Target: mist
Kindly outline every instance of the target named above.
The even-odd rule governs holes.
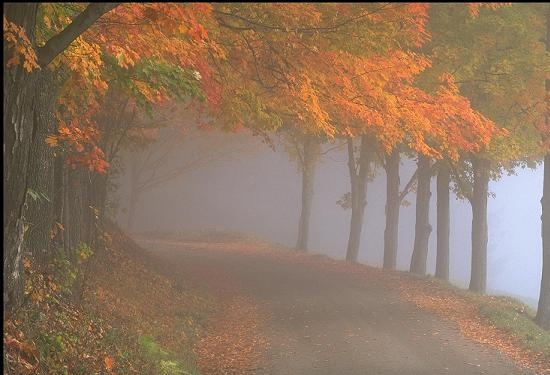
[[[233,146],[238,152],[189,170],[178,177],[142,195],[137,205],[133,231],[168,231],[210,229],[236,231],[259,237],[289,247],[296,245],[301,197],[301,174],[282,146],[276,142],[274,149],[261,142],[260,137],[229,133],[212,133],[202,137],[197,147],[206,149],[222,142]],[[490,181],[490,190],[495,196],[489,198],[488,209],[489,230],[487,284],[488,293],[515,296],[535,308],[539,294],[542,260],[541,229],[540,225],[542,186],[542,169],[519,169],[516,175],[505,175],[498,181]],[[349,230],[351,210],[345,210],[335,203],[350,189],[346,151],[333,150],[323,157],[316,169],[313,206],[310,229],[310,252],[324,254],[337,259],[344,259]],[[386,175],[383,168],[377,168],[375,179],[367,185],[367,203],[359,256],[359,262],[378,267],[382,267],[385,218]],[[470,275],[471,229],[471,209],[469,203],[451,195],[450,280],[458,286],[467,287]],[[397,270],[408,270],[414,241],[415,195],[414,190],[405,198],[408,204],[401,206]],[[433,228],[430,238],[427,272],[433,276],[435,269],[436,245],[436,198],[435,177],[431,185],[430,222]],[[127,207],[128,175],[120,175],[116,197],[118,204],[118,219],[123,226],[126,222]],[[403,158],[400,169],[401,189],[406,184],[416,167],[414,161]],[[197,148],[181,147],[170,161],[174,164],[183,163],[197,152]]]

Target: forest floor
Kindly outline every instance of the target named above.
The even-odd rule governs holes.
[[[288,249],[237,234],[218,232],[175,234],[149,233],[129,238],[122,232],[112,229],[103,235],[105,250],[98,250],[90,259],[85,251],[81,267],[86,273],[68,267],[62,256],[55,261],[52,269],[45,273],[40,272],[26,259],[26,303],[15,316],[4,316],[4,374],[117,374],[210,375],[409,374],[550,374],[550,334],[533,325],[529,309],[511,299],[473,295],[433,279],[414,277],[406,273],[385,271],[363,265],[352,265],[317,255],[298,254]],[[81,291],[75,295],[75,283],[82,283]]]

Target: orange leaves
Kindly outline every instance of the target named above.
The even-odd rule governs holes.
[[[68,161],[72,166],[82,165],[97,171],[104,171],[107,167],[102,150],[98,146],[101,131],[95,122],[105,103],[107,90],[112,83],[114,88],[145,106],[165,101],[171,91],[166,86],[176,85],[164,76],[164,81],[155,80],[150,70],[137,77],[134,71],[136,65],[146,59],[148,64],[159,64],[165,73],[171,67],[176,71],[181,72],[191,69],[200,73],[199,84],[209,88],[208,100],[216,101],[215,89],[205,61],[208,46],[215,46],[214,42],[208,41],[208,33],[204,25],[209,19],[212,7],[208,4],[142,3],[120,5],[104,15],[75,41],[51,64],[51,68],[67,67],[71,71],[59,92],[57,114],[60,125],[60,134],[57,138],[52,136],[45,141],[52,147],[61,143],[68,154]],[[75,11],[67,12],[64,5],[46,5],[42,22],[55,28],[56,33],[58,25],[66,25],[70,20],[65,16]],[[115,127],[121,124],[109,124]]]
[[[105,356],[104,360],[104,364],[107,371],[111,372],[113,368],[115,360],[110,356]]]
[[[478,17],[480,8],[485,8],[493,10],[497,9],[501,7],[508,6],[512,5],[512,3],[468,3],[468,8],[469,12],[472,17]]]
[[[52,147],[61,145],[68,154],[66,162],[74,168],[78,166],[84,166],[93,171],[104,173],[110,164],[105,159],[104,153],[97,145],[100,135],[98,130],[90,124],[80,124],[74,121],[72,123],[66,124],[61,120],[58,130],[58,135],[51,135],[46,138],[46,142]]]
[[[3,18],[3,27],[4,39],[6,43],[6,47],[13,53],[6,63],[6,67],[16,66],[22,63],[24,69],[30,73],[35,69],[40,68],[37,61],[37,57],[34,49],[23,28],[10,21],[9,22],[5,16]]]
[[[58,144],[58,140],[56,136],[50,135],[46,137],[45,142],[47,144],[51,147],[53,148],[57,146]]]
[[[330,119],[328,114],[322,107],[320,102],[319,93],[313,85],[310,78],[305,75],[301,78],[296,94],[297,98],[301,101],[298,104],[298,108],[295,108],[298,119],[302,121],[307,117],[309,119],[304,123],[309,124],[314,124],[314,129],[311,130],[315,133],[319,132],[333,138],[335,133],[335,129],[330,122]]]

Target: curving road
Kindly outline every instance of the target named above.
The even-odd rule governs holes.
[[[222,270],[268,314],[265,334],[270,343],[264,366],[250,372],[259,375],[438,375],[444,374],[461,375],[489,374],[498,375],[535,374],[531,371],[518,368],[497,352],[463,338],[453,325],[402,300],[393,292],[346,274],[305,264],[296,264],[282,257],[239,252],[222,251],[190,244],[163,243],[137,239],[139,244],[150,251],[155,261],[163,271],[195,283],[195,287],[220,288],[220,283],[213,282]]]

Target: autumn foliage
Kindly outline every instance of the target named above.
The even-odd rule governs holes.
[[[69,165],[85,165],[92,170],[103,172],[109,166],[100,147],[101,130],[95,119],[103,109],[107,90],[115,90],[143,110],[193,92],[182,92],[182,84],[199,86],[213,122],[232,128],[246,126],[256,130],[277,128],[284,124],[327,137],[358,135],[368,130],[376,135],[383,149],[388,152],[397,144],[404,143],[413,149],[431,156],[456,158],[459,149],[476,149],[487,144],[493,132],[492,122],[473,110],[456,88],[451,74],[446,73],[440,86],[431,94],[415,86],[415,77],[432,64],[419,50],[431,38],[426,29],[429,4],[230,4],[186,3],[121,4],[99,19],[47,67],[60,72],[61,80],[57,104],[58,133],[48,137],[47,144],[64,149]],[[46,4],[40,7],[37,45],[42,44],[69,24],[74,14],[84,9],[84,5]],[[32,49],[22,30],[4,18],[5,38],[15,50],[8,65],[17,64],[23,55],[26,70],[37,67]],[[169,83],[169,79],[181,81],[179,89]]]
[[[143,120],[175,106],[188,112],[199,129],[249,130],[267,137],[279,128],[324,139],[371,137],[379,152],[389,154],[397,147],[433,158],[457,161],[464,155],[482,155],[498,163],[514,165],[518,159],[535,159],[548,150],[549,133],[542,81],[548,70],[548,56],[530,26],[541,27],[542,21],[526,12],[529,22],[506,11],[511,5],[502,3],[455,4],[446,9],[423,3],[123,3],[103,8],[84,3],[42,3],[35,8],[11,6],[15,18],[21,9],[34,12],[20,16],[31,26],[26,29],[4,15],[4,68],[11,78],[4,81],[5,104],[10,106],[4,117],[9,163],[3,170],[12,209],[3,215],[10,220],[4,234],[10,234],[10,259],[4,258],[4,275],[24,275],[23,266],[35,282],[27,297],[44,309],[67,307],[66,303],[55,300],[58,285],[21,260],[29,211],[27,195],[31,180],[51,192],[51,206],[34,207],[47,222],[41,230],[46,234],[73,222],[95,232],[100,214],[92,214],[104,209],[111,168],[117,161],[112,150],[148,144],[165,124]],[[138,276],[106,282],[112,275],[98,272],[96,283],[87,285],[102,314],[143,322],[136,330],[151,330],[156,318],[170,316],[162,322],[163,345],[174,350],[195,333],[191,322],[183,334],[176,327],[178,309],[192,296],[173,291],[168,281],[145,271],[139,276],[163,286],[156,290],[132,294],[131,287],[139,282]],[[262,315],[245,297],[226,298],[228,331],[201,339],[196,351],[214,362],[198,364],[206,371],[240,373],[259,360],[255,350],[266,345],[251,332],[261,323]],[[40,368],[36,346],[11,321],[4,339],[9,359],[29,373]],[[85,370],[116,372],[124,363],[103,347],[92,347],[86,352],[71,351],[70,370],[76,369],[77,358],[94,359]],[[40,56],[47,45],[77,24],[90,8],[98,16],[75,35],[56,56],[44,63]],[[65,323],[103,340],[104,332],[81,310],[67,315],[67,321],[50,323],[58,330]],[[143,267],[114,250],[111,266],[124,274],[139,275]],[[173,301],[163,312],[137,307],[134,300],[144,296],[152,301],[162,297]],[[57,230],[51,239],[63,237],[64,243],[47,244],[68,248],[82,241],[68,238],[79,230]],[[522,32],[490,37],[480,31],[494,30],[496,25],[512,27]],[[460,41],[444,24],[458,21],[464,26]],[[514,58],[502,58],[518,40],[532,55],[514,48]],[[75,195],[68,181],[89,183]],[[20,293],[23,278],[16,277],[10,293]],[[246,353],[239,365],[228,364],[238,353]],[[34,137],[49,126],[54,123],[51,135]],[[75,327],[80,317],[90,324],[86,327]],[[29,159],[38,156],[42,158],[31,169]],[[503,18],[485,14],[502,11]],[[475,319],[475,312],[469,311],[467,319]],[[62,159],[63,167],[52,166]]]

